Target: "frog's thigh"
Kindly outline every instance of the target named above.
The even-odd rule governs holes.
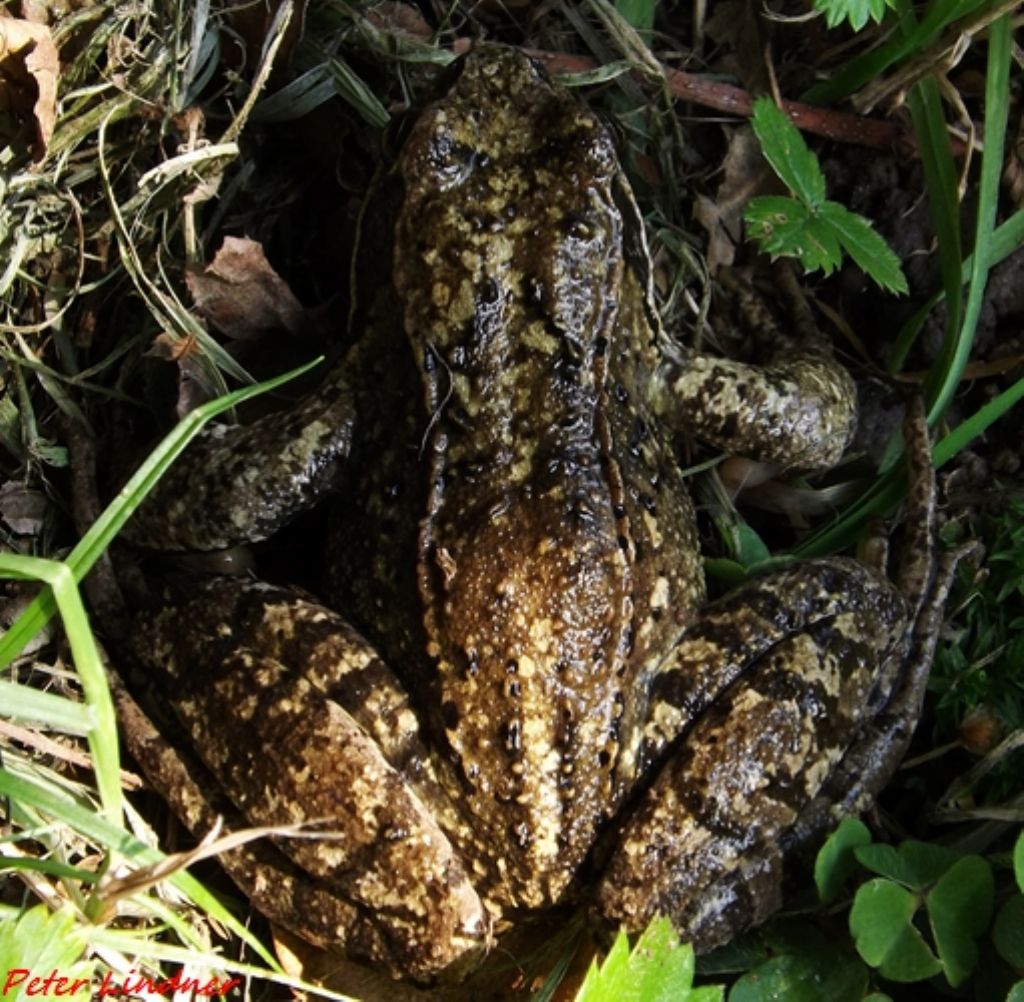
[[[217,859],[255,907],[273,921],[294,928],[297,917],[301,917],[303,935],[316,945],[327,948],[343,943],[353,956],[380,959],[397,972],[398,964],[387,935],[375,919],[299,869],[266,839],[258,839],[218,852]],[[229,830],[242,830],[248,825],[224,796],[215,792],[215,784],[202,764],[186,752],[172,747],[153,725],[114,675],[111,684],[121,728],[128,749],[152,784],[165,792],[182,822],[193,832],[210,832],[224,824]]]
[[[219,578],[160,612],[146,626],[146,640],[153,658],[170,672],[175,683],[170,702],[226,797],[255,825],[317,824],[324,837],[280,840],[281,849],[314,879],[322,895],[335,894],[354,916],[361,942],[352,944],[346,928],[339,928],[335,948],[372,946],[370,959],[413,977],[428,978],[458,963],[486,941],[490,922],[458,856],[418,791],[388,758],[414,772],[428,769],[416,722],[395,679],[364,642],[332,613],[281,590]],[[357,718],[368,719],[379,713],[388,736],[384,750]],[[291,656],[316,649],[325,657],[300,672]],[[281,920],[302,933],[305,919],[297,916]],[[428,775],[417,784],[430,797],[432,784]],[[365,937],[366,923],[376,927],[376,937]]]
[[[771,913],[779,904],[780,845],[806,805],[812,801],[873,707],[873,688],[879,665],[902,639],[904,605],[899,595],[870,569],[848,560],[814,561],[751,582],[713,606],[681,642],[656,691],[651,716],[662,739],[671,741],[673,713],[668,697],[676,697],[678,727],[709,707],[674,749],[624,827],[598,891],[597,910],[607,920],[636,930],[660,912],[671,917],[682,935],[706,950]],[[707,672],[718,681],[709,690],[701,676]],[[722,619],[723,609],[732,613],[732,623]]]
[[[653,389],[653,407],[666,421],[730,453],[789,467],[823,468],[836,464],[853,436],[856,424],[856,390],[850,374],[824,350],[797,349],[793,356],[764,367],[695,353],[680,361],[666,363]]]

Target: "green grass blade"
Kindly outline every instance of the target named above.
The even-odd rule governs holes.
[[[0,767],[0,795],[30,806],[82,834],[86,837],[123,857],[143,865],[157,863],[165,857],[157,850],[144,844],[124,829],[110,823],[101,816],[69,798],[58,795],[14,774],[7,767]],[[245,942],[272,968],[277,969],[277,964],[259,942],[220,902],[213,894],[188,873],[180,871],[168,878],[199,907]]]
[[[795,557],[811,557],[829,554],[851,544],[870,518],[887,516],[895,509],[904,493],[902,467],[893,467],[877,479],[858,501],[853,504],[833,523],[811,536],[793,550]],[[939,468],[955,456],[974,438],[980,435],[1007,413],[1024,397],[1024,378],[1022,378],[977,411],[934,445],[932,453],[934,465]]]
[[[947,302],[947,342],[954,338],[960,329],[962,307],[961,292],[961,276],[963,256],[960,234],[959,207],[956,170],[949,143],[939,90],[935,79],[926,79],[911,89],[908,100],[924,170],[932,221],[937,239],[943,288]]]
[[[1020,209],[994,230],[987,251],[988,264],[990,269],[1004,260],[1024,243],[1024,209]],[[897,338],[888,369],[891,374],[900,369],[907,353],[920,331],[929,314],[944,297],[944,291],[940,290],[930,297],[903,326]],[[974,266],[974,254],[965,259],[961,268],[960,284],[968,283]]]
[[[1010,96],[1009,71],[1012,48],[1012,36],[1009,14],[1005,14],[992,24],[989,33],[988,63],[986,77],[984,136],[985,144],[982,160],[974,247],[980,249],[988,246],[995,224]],[[968,360],[982,306],[989,268],[988,255],[976,252],[973,262],[967,302],[962,327],[957,338],[946,338],[941,364],[931,373],[925,388],[929,409],[929,423],[934,424],[945,411],[957,387]]]
[[[99,873],[72,866],[52,859],[39,859],[31,857],[0,857],[0,871],[28,871],[42,873],[58,879],[74,880],[87,884],[96,882],[101,877]]]
[[[51,693],[42,691],[32,686],[13,682],[2,682],[0,686],[0,700],[3,706],[3,717],[26,723],[39,725],[64,734],[83,737],[88,734],[92,717],[88,705]],[[0,557],[0,577],[7,576],[3,570],[4,561],[10,558]]]
[[[47,582],[59,608],[77,672],[81,681],[89,714],[88,740],[98,789],[105,816],[113,825],[120,822],[122,811],[119,751],[116,718],[102,662],[74,576],[66,563],[25,556],[0,555],[0,575],[6,574],[37,579]]]
[[[1024,397],[1024,378],[1018,380],[1007,389],[991,400],[937,443],[933,451],[933,459],[936,467],[941,467],[961,451],[974,438],[980,435],[996,421],[1007,413]]]

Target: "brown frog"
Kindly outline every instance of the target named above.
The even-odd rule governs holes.
[[[389,275],[368,298],[364,336],[316,393],[288,415],[208,434],[139,514],[137,533],[154,532],[171,548],[214,548],[269,533],[327,488],[341,492],[328,570],[330,600],[348,619],[288,590],[226,577],[188,586],[142,620],[137,648],[170,679],[168,694],[201,763],[167,759],[179,813],[197,830],[223,812],[238,825],[316,823],[321,837],[252,844],[229,854],[225,864],[261,910],[310,939],[421,981],[463,973],[514,915],[581,898],[602,921],[637,930],[659,911],[705,950],[777,908],[782,857],[790,847],[871,799],[899,761],[917,717],[945,583],[930,560],[930,463],[926,433],[911,428],[913,539],[895,587],[877,565],[839,558],[790,565],[707,605],[692,508],[671,441],[680,432],[789,467],[824,467],[840,457],[855,421],[852,380],[815,338],[787,344],[779,361],[762,369],[684,352],[664,335],[652,303],[644,228],[609,134],[598,119],[515,49],[480,44],[464,59],[450,92],[418,117],[387,185],[398,195],[395,219],[370,214],[363,229],[394,246]]]

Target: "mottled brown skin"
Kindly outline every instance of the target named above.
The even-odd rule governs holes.
[[[328,403],[298,435],[307,444],[289,456],[301,504],[312,478],[343,484],[331,558],[330,593],[370,640],[333,613],[279,590],[219,578],[146,618],[138,646],[171,675],[176,712],[226,796],[253,823],[323,822],[338,838],[281,845],[278,875],[302,867],[339,917],[307,921],[277,903],[247,860],[231,871],[267,913],[318,941],[419,979],[462,972],[512,913],[588,896],[599,919],[637,929],[660,910],[705,949],[777,908],[782,852],[830,822],[832,801],[857,810],[891,772],[917,711],[931,648],[914,641],[918,609],[935,609],[928,528],[897,590],[878,569],[847,559],[813,561],[755,580],[707,608],[691,504],[670,443],[674,430],[689,431],[731,450],[805,468],[836,461],[854,422],[853,383],[818,340],[800,342],[780,363],[761,368],[685,354],[668,344],[652,306],[643,227],[609,135],[597,119],[515,50],[481,45],[465,60],[452,91],[420,116],[385,187],[399,191],[392,268],[364,308],[365,336],[328,383]],[[265,534],[276,516],[212,498],[199,445],[188,465],[231,533],[189,515],[197,540],[178,524],[167,532],[177,545],[221,545],[249,519]],[[608,876],[591,893],[576,878],[600,840]],[[918,510],[928,506],[927,438],[917,440]],[[336,439],[323,430],[327,410],[340,416]],[[305,446],[327,439],[326,464]],[[884,722],[895,699],[902,730]],[[274,492],[288,494],[286,474],[274,476]]]

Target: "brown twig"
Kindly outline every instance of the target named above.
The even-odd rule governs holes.
[[[916,148],[911,132],[900,123],[783,99],[782,108],[800,130],[839,142],[886,150],[897,148],[902,152],[914,152]],[[680,70],[666,68],[664,72],[669,91],[676,99],[690,101],[705,107],[741,117],[750,117],[753,100],[749,92],[742,88]],[[529,56],[541,62],[550,73],[575,73],[593,70],[598,64],[594,58],[582,55],[527,49]],[[462,51],[469,46],[459,46],[456,51]]]

